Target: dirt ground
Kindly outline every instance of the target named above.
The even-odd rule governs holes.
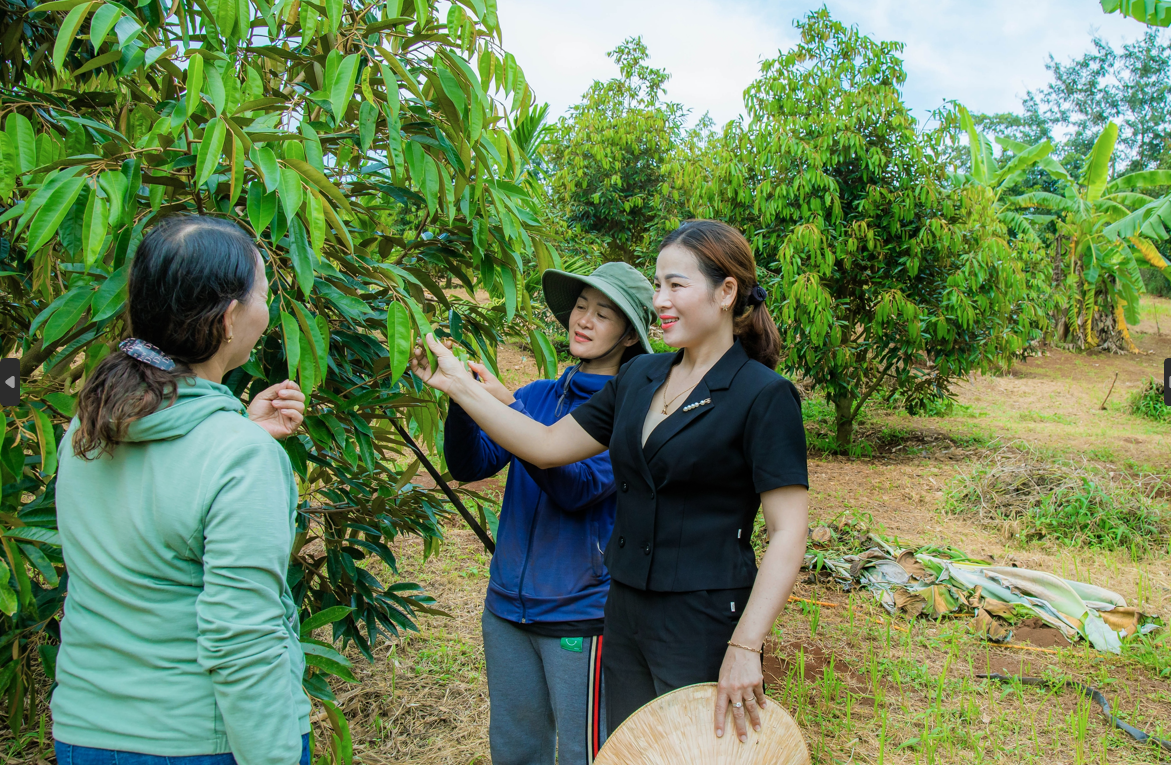
[[[1019,624],[1012,645],[993,645],[970,635],[964,618],[937,622],[888,616],[865,592],[845,593],[831,586],[799,584],[795,596],[826,605],[795,602],[778,619],[765,664],[770,693],[798,720],[816,763],[1140,763],[1171,762],[1171,754],[1137,744],[1114,729],[1076,693],[993,682],[975,677],[991,672],[1078,680],[1102,689],[1126,722],[1165,738],[1171,737],[1171,673],[1166,640],[1116,657],[1073,644],[1042,624]],[[1054,351],[1017,365],[1009,376],[976,376],[956,387],[960,405],[949,417],[917,418],[885,411],[873,415],[883,427],[897,429],[908,449],[885,449],[873,458],[818,457],[810,459],[811,526],[842,516],[870,517],[877,528],[906,546],[946,544],[999,563],[1038,569],[1111,588],[1148,612],[1171,616],[1171,557],[1166,549],[1136,562],[1127,554],[1019,542],[969,517],[940,512],[949,482],[989,451],[1014,442],[1060,457],[1083,458],[1104,468],[1164,479],[1171,470],[1171,425],[1143,421],[1125,412],[1126,399],[1146,377],[1161,375],[1163,358],[1171,357],[1171,301],[1153,299],[1147,307],[1160,311],[1158,332],[1150,309],[1133,335],[1145,355],[1117,356]],[[491,561],[472,534],[452,523],[442,550],[423,562],[420,545],[411,540],[400,541],[401,577],[422,583],[452,617],[424,619],[420,633],[383,649],[376,663],[359,668],[363,681],[345,705],[353,726],[356,755],[363,763],[489,764],[487,729],[489,708],[478,624]],[[513,388],[535,377],[535,364],[514,348],[500,351],[501,376]],[[499,494],[502,477],[475,486],[478,491]]]

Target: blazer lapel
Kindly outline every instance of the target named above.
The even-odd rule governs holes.
[[[713,409],[716,403],[706,382],[701,381],[685,400],[683,404],[657,426],[650,434],[644,448],[645,460],[649,462],[663,445],[687,426]]]
[[[652,398],[665,379],[674,361],[673,356],[670,361],[664,364],[657,364],[647,370],[643,384],[633,395],[628,408],[629,416],[624,413],[622,426],[625,430],[626,445],[640,474],[649,486],[654,488],[654,484],[642,443],[642,431]],[[666,423],[660,423],[660,428]]]
[[[645,460],[649,462],[663,445],[687,426],[716,407],[723,392],[729,388],[736,374],[749,359],[738,338],[709,371],[680,407],[656,427],[649,436],[643,451]],[[649,406],[650,396],[648,396],[646,406]],[[642,419],[640,419],[640,436]]]

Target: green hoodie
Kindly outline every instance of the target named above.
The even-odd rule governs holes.
[[[128,439],[110,454],[88,462],[73,455],[71,434],[63,439],[56,498],[63,551],[69,576],[52,705],[54,739],[77,746],[169,756],[233,753],[240,765],[293,765],[301,759],[301,735],[309,731],[310,703],[300,685],[305,662],[299,643],[297,614],[286,579],[295,526],[296,487],[287,454],[263,429],[248,420],[242,403],[224,386],[196,378],[179,386],[177,402],[130,425]]]

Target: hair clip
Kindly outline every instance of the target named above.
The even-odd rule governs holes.
[[[706,398],[706,399],[686,405],[682,409],[683,412],[688,412],[705,405],[711,402],[711,398]]]
[[[119,349],[132,358],[163,371],[172,371],[175,367],[175,362],[155,346],[143,340],[136,338],[129,338],[119,343]]]

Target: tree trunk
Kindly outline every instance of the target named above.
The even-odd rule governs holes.
[[[836,433],[838,448],[844,450],[851,446],[855,422],[853,416],[854,396],[846,396],[833,400],[836,414]]]

